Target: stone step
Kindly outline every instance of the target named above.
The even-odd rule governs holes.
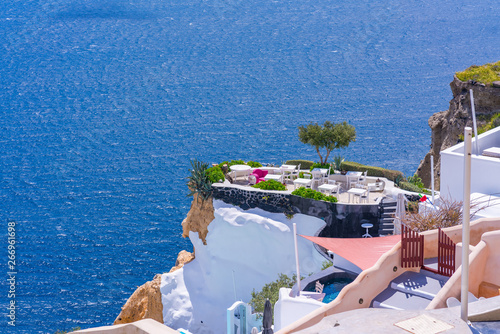
[[[382,308],[398,310],[412,310],[425,309],[430,302],[430,300],[416,295],[395,290],[390,287],[388,287],[376,297],[374,299],[372,303],[372,307],[377,308]]]
[[[391,229],[391,231],[394,227],[394,224],[379,224],[379,230]]]
[[[386,219],[394,219],[394,213],[381,213],[381,217],[379,218]]]
[[[427,299],[432,300],[448,280],[449,278],[439,275],[423,270],[419,273],[411,272],[406,272],[401,275],[392,281],[390,285],[392,289],[408,294],[412,294]]]

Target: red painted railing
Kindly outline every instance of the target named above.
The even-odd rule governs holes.
[[[439,227],[438,246],[438,274],[446,276],[451,277],[455,270],[455,244]]]
[[[424,256],[423,252],[424,246],[424,237],[415,232],[406,226],[407,225],[402,224],[401,243],[401,267],[405,268],[422,267],[423,265]]]

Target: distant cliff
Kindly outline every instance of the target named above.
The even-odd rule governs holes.
[[[478,127],[485,123],[493,114],[500,113],[500,88],[498,84],[492,85],[487,85],[472,81],[462,82],[455,76],[450,85],[453,94],[453,98],[450,102],[450,106],[448,110],[436,113],[430,117],[428,123],[432,130],[431,148],[425,157],[421,162],[417,170],[417,174],[422,180],[425,186],[431,188],[430,156],[434,156],[435,174],[435,189],[439,190],[440,178],[440,151],[459,143],[459,136],[463,133],[466,126],[472,127],[472,115],[469,89],[472,89],[474,97],[476,116],[478,123]]]

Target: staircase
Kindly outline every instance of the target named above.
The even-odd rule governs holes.
[[[382,308],[400,310],[406,310],[425,309],[431,301],[445,284],[449,278],[448,277],[439,275],[423,269],[418,272],[406,272],[401,275],[392,281],[389,286],[372,301],[372,307],[377,308]]]
[[[392,235],[394,231],[394,214],[395,216],[397,202],[393,199],[388,197],[384,197],[379,204],[379,226],[378,235],[383,236]]]

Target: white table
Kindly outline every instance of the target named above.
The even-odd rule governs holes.
[[[353,194],[355,196],[360,196],[360,197],[368,191],[366,189],[356,188],[352,188],[347,191],[348,195],[348,202],[351,203],[351,194]]]
[[[268,180],[275,180],[279,182],[282,182],[282,175],[276,174],[269,174],[269,173],[263,178],[267,181]]]
[[[247,177],[250,173],[251,167],[247,165],[234,165],[230,166],[231,172],[233,172],[234,178],[236,181],[236,178],[240,176]]]
[[[300,188],[302,186],[305,187],[310,186],[312,182],[312,179],[299,178],[293,181],[294,187],[295,190],[297,187],[298,184]]]
[[[319,186],[318,189],[321,192],[326,192],[330,195],[332,195],[333,192],[338,193],[338,187],[340,186],[333,184],[323,184]]]

